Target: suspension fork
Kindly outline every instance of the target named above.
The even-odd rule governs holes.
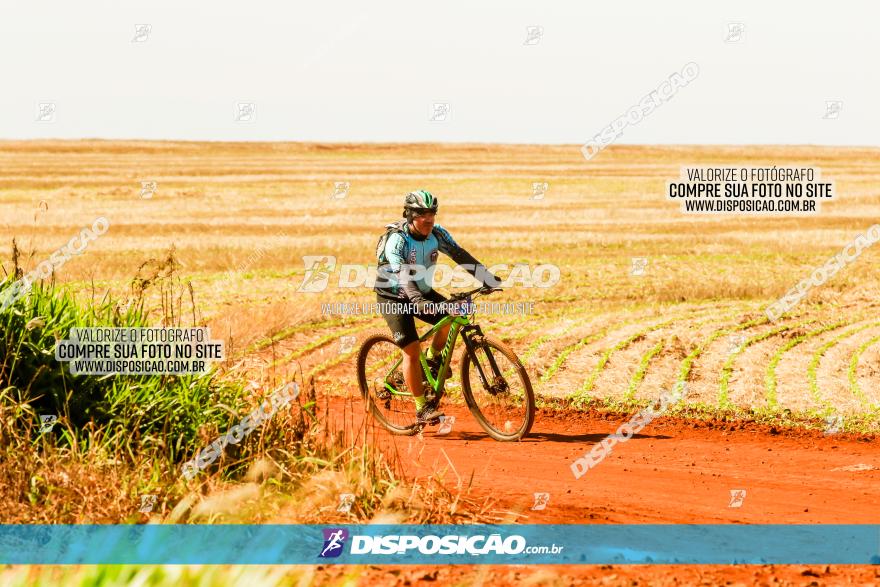
[[[462,328],[461,334],[465,345],[466,351],[469,355],[472,363],[476,365],[480,380],[485,389],[489,389],[492,385],[497,377],[501,376],[498,366],[488,346],[484,346],[484,351],[491,367],[493,376],[491,384],[487,379],[482,366],[477,357],[476,349],[484,343],[484,335],[479,325],[467,325]]]

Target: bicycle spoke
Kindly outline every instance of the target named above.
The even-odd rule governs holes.
[[[489,347],[489,351],[497,367],[497,374],[493,368],[485,346],[481,346],[476,349],[476,360],[487,380],[480,380],[478,366],[472,362],[469,366],[470,389],[475,405],[483,424],[502,436],[511,436],[526,427],[530,416],[530,396],[527,391],[525,382],[521,379],[519,365],[513,361],[498,349]]]

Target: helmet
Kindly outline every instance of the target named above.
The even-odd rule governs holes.
[[[438,199],[429,192],[425,190],[417,190],[406,195],[404,209],[404,216],[410,219],[414,216],[428,212],[432,212],[436,213],[438,209]]]

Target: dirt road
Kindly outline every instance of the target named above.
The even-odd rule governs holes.
[[[501,507],[521,513],[520,523],[769,523],[792,524],[829,523],[880,523],[880,449],[875,441],[851,435],[826,435],[820,431],[780,429],[751,423],[706,422],[659,418],[628,441],[619,442],[601,463],[576,480],[570,465],[629,418],[620,416],[540,410],[531,434],[519,443],[499,443],[487,437],[463,406],[444,406],[444,412],[457,418],[452,433],[441,437],[428,428],[422,438],[381,435],[386,450],[398,451],[408,476],[419,479],[439,472],[450,488],[473,481],[472,495],[497,497]],[[877,584],[880,570],[869,566],[614,566],[566,567],[408,567],[363,569],[362,583],[413,584],[518,584],[527,578],[538,584],[664,585],[741,583],[824,584]],[[345,410],[355,426],[364,420],[357,400]],[[550,494],[544,509],[534,511],[535,493]],[[346,401],[336,398],[329,404],[337,416],[345,409]],[[731,490],[745,490],[732,498]]]
[[[540,410],[530,435],[519,443],[500,443],[488,437],[463,406],[446,406],[443,411],[457,418],[451,434],[438,436],[428,427],[421,438],[386,435],[382,440],[397,449],[409,476],[421,477],[440,472],[452,488],[460,477],[465,484],[473,477],[474,493],[496,496],[507,508],[523,513],[523,523],[773,523],[796,524],[821,523],[880,523],[880,448],[875,441],[850,435],[826,435],[820,431],[788,430],[748,423],[707,422],[659,418],[629,440],[619,441],[603,461],[576,480],[570,464],[615,430],[628,418],[587,413]],[[535,493],[549,493],[549,500],[543,510],[532,510]],[[344,402],[336,399],[331,405],[339,411]],[[734,497],[730,491],[743,490]]]

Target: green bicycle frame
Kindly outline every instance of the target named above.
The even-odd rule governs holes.
[[[451,324],[446,343],[441,353],[441,364],[436,379],[433,378],[428,367],[427,361],[424,353],[420,351],[419,356],[419,361],[428,384],[435,394],[440,394],[443,389],[449,373],[449,366],[454,348],[461,328],[470,324],[468,317],[464,315],[444,317],[428,331],[419,338],[420,343],[426,341],[447,324]],[[387,390],[394,395],[401,396],[412,396],[411,392],[397,390],[387,382],[387,375],[384,384]],[[402,356],[391,368],[389,373],[393,372],[402,362]]]

